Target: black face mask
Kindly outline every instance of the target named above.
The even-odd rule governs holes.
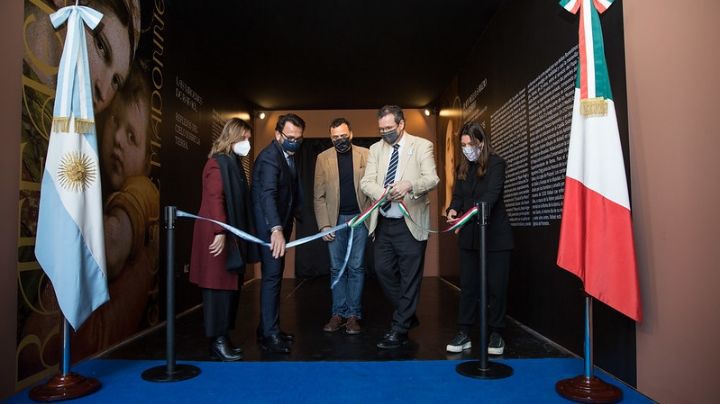
[[[282,142],[281,146],[286,152],[291,153],[295,153],[299,150],[302,143],[303,138],[290,138],[282,132],[279,133],[284,137],[284,141]]]
[[[382,137],[384,141],[391,145],[393,145],[397,140],[399,135],[397,129],[391,131],[389,131],[382,134]]]
[[[338,153],[345,153],[351,149],[352,144],[349,138],[345,137],[343,137],[333,141],[333,144]]]

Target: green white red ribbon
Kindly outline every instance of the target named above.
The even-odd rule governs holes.
[[[356,227],[364,222],[372,213],[374,211],[385,202],[387,201],[387,194],[390,189],[385,189],[381,197],[365,210],[348,221],[348,226],[352,227],[352,228]]]
[[[607,100],[612,98],[604,50],[603,37],[599,14],[605,12],[615,0],[560,0],[559,4],[568,11],[574,14],[580,12],[579,35],[579,87],[581,91],[581,100],[598,98]]]
[[[417,223],[412,217],[404,202],[400,202],[399,207],[403,215],[409,219],[412,223],[423,230],[427,231],[431,233],[441,233],[453,231],[460,228],[468,222],[478,212],[478,208],[474,207],[468,211],[464,213],[461,217],[450,220],[451,226],[443,230],[435,230],[427,228],[428,229],[424,228]]]

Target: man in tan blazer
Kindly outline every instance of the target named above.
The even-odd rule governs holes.
[[[369,205],[369,198],[359,190],[359,183],[364,173],[369,149],[352,145],[352,133],[350,122],[343,118],[337,118],[330,125],[330,138],[335,146],[317,155],[314,184],[314,209],[318,226],[321,231],[350,220]],[[330,283],[335,285],[332,291],[332,316],[323,329],[327,332],[334,332],[344,326],[346,334],[358,334],[361,330],[359,322],[362,316],[361,309],[361,299],[364,281],[364,253],[368,235],[367,226],[361,225],[354,228],[351,250],[345,271],[341,277],[339,273],[345,258],[350,232],[349,227],[323,237],[328,244],[330,256]]]
[[[378,113],[378,126],[383,139],[370,147],[367,166],[360,184],[362,192],[374,200],[379,199],[386,190],[390,202],[385,203],[369,217],[369,232],[374,235],[375,270],[379,281],[394,310],[391,329],[376,346],[382,349],[395,349],[406,343],[408,330],[419,323],[415,315],[423,272],[424,253],[428,236],[429,216],[429,200],[427,193],[436,187],[439,181],[436,168],[432,142],[413,136],[405,130],[404,114],[398,106],[391,105],[382,107]],[[412,220],[404,216],[399,206],[400,202],[404,203]]]

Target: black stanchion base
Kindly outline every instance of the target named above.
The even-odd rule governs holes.
[[[496,379],[507,378],[513,374],[513,369],[509,366],[500,363],[488,361],[487,364],[487,368],[481,368],[481,361],[467,361],[456,366],[456,371],[463,376],[481,379]]]
[[[586,403],[614,403],[620,401],[623,397],[622,391],[614,385],[605,382],[596,377],[587,377],[582,375],[572,378],[562,380],[556,383],[556,390],[558,394],[570,400]]]
[[[29,391],[29,396],[33,401],[45,402],[58,401],[72,399],[84,396],[92,393],[96,391],[101,387],[101,383],[97,379],[89,378],[73,373],[65,375],[57,375],[50,379],[46,384],[35,387]]]
[[[198,376],[201,372],[200,368],[190,365],[176,364],[173,373],[168,372],[167,366],[159,366],[148,369],[143,372],[141,376],[144,380],[152,382],[173,382],[187,380]]]

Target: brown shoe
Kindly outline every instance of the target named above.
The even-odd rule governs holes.
[[[328,332],[334,332],[341,328],[341,327],[345,325],[342,318],[338,315],[333,315],[330,319],[328,323],[323,327],[323,331]]]
[[[361,328],[359,324],[359,320],[356,316],[351,316],[348,320],[346,324],[346,333],[351,335],[358,334],[361,332]]]

